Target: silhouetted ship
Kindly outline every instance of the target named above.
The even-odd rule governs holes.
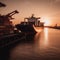
[[[33,13],[32,16],[28,18],[25,18],[23,23],[22,21],[21,23],[16,25],[16,28],[22,32],[32,33],[36,33],[37,31],[33,28],[36,27],[44,27],[44,23],[42,22],[40,22],[39,18],[40,20],[40,17],[36,18],[36,16],[35,18]]]

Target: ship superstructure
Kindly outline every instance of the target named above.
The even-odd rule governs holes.
[[[24,22],[21,22],[21,24],[27,24],[37,26],[37,27],[44,26],[44,23],[42,22],[40,22],[40,18],[42,17],[34,17],[34,14],[31,15],[33,16],[26,18],[24,18]]]
[[[44,23],[42,22],[40,22],[39,18],[40,20],[40,17],[36,18],[36,16],[35,18],[33,13],[32,16],[28,18],[24,18],[24,21],[19,24],[16,25],[16,28],[22,32],[30,32],[28,33],[32,32],[30,33],[36,33],[36,32],[33,26],[38,27],[44,27]]]

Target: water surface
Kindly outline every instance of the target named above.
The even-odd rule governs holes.
[[[25,42],[26,43],[21,43],[17,45],[16,44],[16,48],[15,46],[12,50],[11,48],[10,55],[10,60],[60,60],[60,30],[52,29],[45,28],[39,33],[37,33],[33,38],[35,39],[32,39],[28,38],[28,42],[30,40],[34,42],[27,43]],[[31,34],[31,36],[32,36],[32,35]]]

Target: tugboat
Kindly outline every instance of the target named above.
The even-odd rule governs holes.
[[[35,18],[33,13],[32,16],[28,18],[24,18],[24,22],[22,22],[19,24],[15,25],[17,29],[21,31],[22,32],[32,33],[36,33],[37,31],[36,32],[35,27],[44,27],[44,23],[42,22],[40,22],[39,18],[40,20],[40,17],[36,18],[36,16]]]

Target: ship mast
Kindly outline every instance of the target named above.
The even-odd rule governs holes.
[[[25,23],[27,18],[28,23],[33,25],[38,26],[40,25],[40,19],[39,21],[40,17],[34,17],[34,14],[32,14],[31,17],[25,18],[24,21]]]

